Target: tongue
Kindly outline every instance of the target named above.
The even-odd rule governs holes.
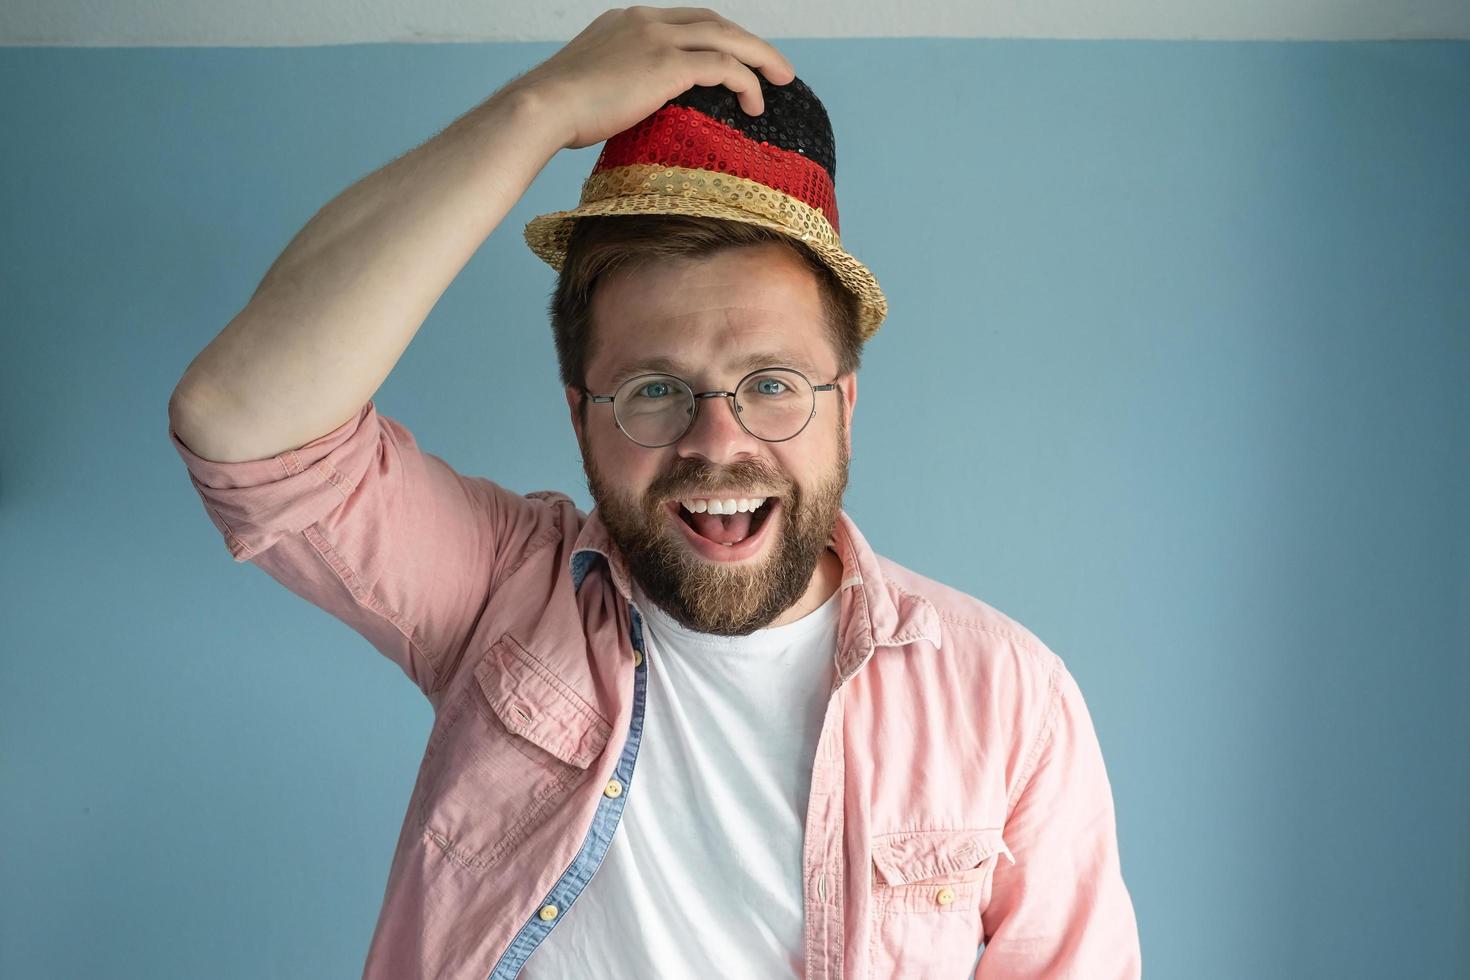
[[[690,515],[692,526],[701,536],[721,544],[734,544],[744,539],[750,532],[752,514],[748,511],[729,515],[715,515],[707,513],[696,513]]]

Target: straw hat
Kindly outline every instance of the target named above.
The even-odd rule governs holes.
[[[565,260],[567,243],[578,216],[630,214],[679,214],[725,218],[767,227],[801,240],[815,252],[859,302],[859,333],[864,342],[877,330],[887,313],[887,302],[872,272],[841,247],[835,189],[835,143],[826,110],[800,77],[784,85],[771,84],[757,71],[765,106],[762,115],[747,116],[733,91],[723,85],[694,87],[630,128],[609,138],[582,189],[578,208],[539,215],[525,225],[524,236],[532,251],[559,272]]]

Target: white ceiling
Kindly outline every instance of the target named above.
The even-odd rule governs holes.
[[[1470,38],[1470,0],[1024,0],[847,0],[816,3],[787,0],[728,0],[712,8],[762,37],[983,37],[1308,40]],[[0,44],[25,46],[289,46],[385,42],[567,41],[610,4],[588,0],[315,0],[309,3],[289,0],[153,0],[123,4],[102,0],[0,0]]]

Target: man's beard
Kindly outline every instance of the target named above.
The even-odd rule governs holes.
[[[624,558],[630,575],[653,602],[688,629],[720,635],[746,635],[768,625],[803,596],[828,544],[841,507],[850,462],[845,439],[839,438],[839,460],[831,473],[808,494],[768,462],[746,459],[722,468],[681,456],[667,473],[654,480],[640,501],[608,486],[584,445],[583,458],[589,489],[612,540]],[[769,529],[779,536],[767,545],[769,555],[759,562],[723,563],[699,557],[681,538],[680,530],[669,526],[668,501],[700,496],[717,491],[729,497],[775,495],[781,499],[780,526]]]

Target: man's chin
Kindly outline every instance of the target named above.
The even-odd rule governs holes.
[[[697,535],[678,515],[670,513],[666,520],[679,526],[663,528],[657,547],[630,557],[629,570],[650,599],[686,627],[700,632],[724,635],[746,635],[769,624],[802,592],[811,574],[791,567],[788,541],[784,541],[785,517],[772,511],[752,535],[729,547]]]

